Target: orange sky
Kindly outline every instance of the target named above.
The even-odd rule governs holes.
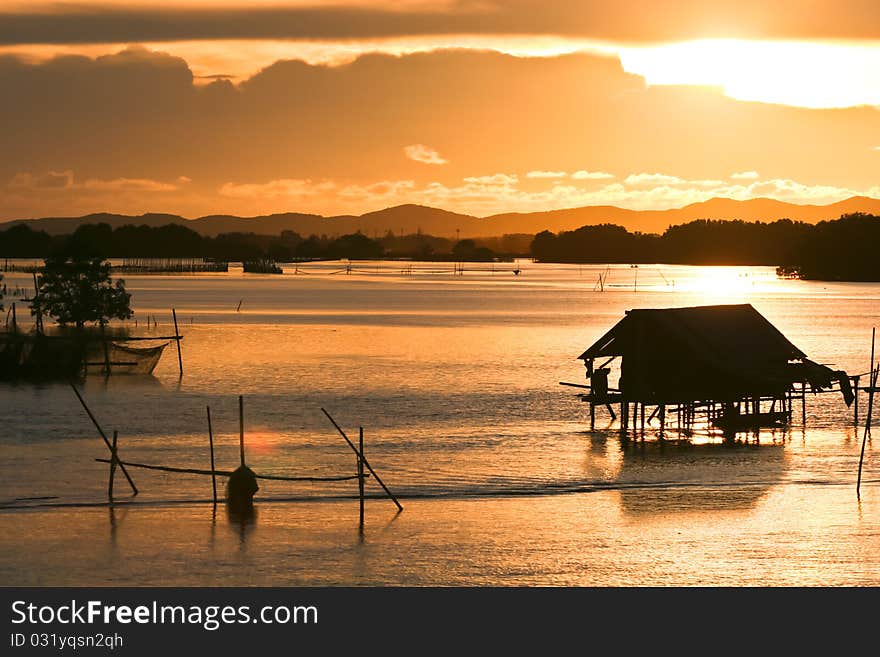
[[[6,101],[0,107],[4,157],[0,159],[0,219],[103,211],[256,214],[281,211],[360,213],[399,203],[422,203],[475,214],[607,204],[636,208],[674,207],[716,196],[743,198],[765,196],[803,203],[826,203],[857,194],[880,196],[880,3],[860,1],[701,2],[632,0],[625,2],[414,0],[408,2],[241,0],[155,0],[149,4],[116,0],[70,4],[7,1],[0,8],[0,88]]]

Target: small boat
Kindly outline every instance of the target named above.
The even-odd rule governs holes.
[[[106,355],[103,350],[91,351],[85,366],[87,374],[105,374],[109,361],[110,373],[115,374],[127,374],[148,375],[152,373],[159,361],[164,350],[168,346],[169,342],[149,347],[132,347],[116,342],[109,342]]]

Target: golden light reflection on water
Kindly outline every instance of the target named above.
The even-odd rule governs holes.
[[[683,291],[697,293],[703,299],[701,303],[723,303],[776,287],[777,283],[776,277],[768,272],[756,272],[747,267],[732,267],[718,266],[704,269],[699,275],[683,283]]]
[[[210,483],[203,477],[137,473],[138,503],[109,517],[105,508],[0,510],[7,530],[0,539],[0,580],[12,583],[147,583],[516,584],[877,583],[880,455],[870,442],[860,508],[852,490],[861,438],[851,426],[851,411],[830,395],[808,400],[808,430],[762,433],[757,443],[728,445],[701,436],[682,443],[624,442],[604,415],[591,434],[583,404],[557,381],[583,381],[583,366],[575,357],[631,308],[748,300],[811,356],[857,373],[866,368],[871,326],[880,323],[880,286],[776,281],[768,268],[639,267],[613,266],[605,293],[592,288],[605,267],[528,265],[520,280],[480,271],[459,285],[452,277],[384,275],[249,277],[132,277],[129,281],[138,315],[157,314],[159,335],[169,331],[169,306],[183,319],[185,376],[178,382],[176,355],[164,356],[153,380],[87,381],[84,395],[106,430],[119,429],[121,453],[131,460],[196,468],[209,466],[205,405],[212,407],[218,468],[233,469],[238,463],[237,394],[244,394],[248,463],[259,473],[293,476],[354,473],[354,456],[318,410],[324,406],[353,434],[364,425],[369,460],[407,508],[398,518],[388,500],[370,500],[365,541],[358,540],[353,483],[327,485],[261,482],[256,522],[237,525],[221,513],[212,525],[210,505],[172,502],[210,499]],[[97,503],[106,498],[106,465],[92,461],[106,452],[66,386],[2,387],[10,412],[0,434],[0,501],[55,496],[62,503]],[[229,312],[243,297],[248,313]],[[295,571],[282,566],[293,558],[303,565]]]

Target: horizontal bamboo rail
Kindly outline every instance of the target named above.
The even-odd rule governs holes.
[[[215,475],[229,477],[234,473],[231,471],[211,470],[187,468],[178,468],[174,467],[144,464],[119,460],[117,463],[126,467],[139,468],[151,470],[211,476]],[[325,482],[354,480],[359,478],[357,474],[349,476],[329,477],[294,477],[275,475],[260,475],[258,474],[254,476],[259,479],[285,481],[308,481]],[[96,458],[95,462],[110,463],[112,459]]]

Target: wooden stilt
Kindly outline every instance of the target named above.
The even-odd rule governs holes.
[[[860,378],[861,377],[857,376],[852,377],[853,382],[854,398],[854,426],[858,427],[859,388],[860,382]]]
[[[240,462],[241,466],[245,466],[244,430],[243,401],[243,396],[239,394],[240,437]]]
[[[805,380],[802,384],[801,391],[802,413],[802,425],[805,426],[806,424],[806,384]]]
[[[182,379],[183,374],[183,370],[181,348],[181,342],[178,328],[178,324],[176,314],[176,309],[172,308],[172,313],[175,332],[175,339],[177,350],[179,365],[179,375]]]
[[[362,531],[365,523],[364,510],[364,503],[365,501],[364,492],[364,434],[363,427],[359,427],[359,453],[357,459],[357,468],[359,492],[359,525]]]
[[[39,300],[39,286],[35,270],[33,273],[33,279],[35,291],[34,296],[34,302],[32,306],[32,310],[35,311],[35,327],[38,334],[43,334],[43,314]]]
[[[210,406],[206,406],[209,437],[210,459],[212,482],[213,502],[215,506],[218,502],[217,493],[215,466],[214,450],[212,424]]]
[[[868,436],[870,436],[873,410],[873,397],[880,374],[880,367],[877,367],[872,373],[870,380],[870,388],[869,393],[867,414],[865,428],[861,447],[857,483],[857,497],[860,497],[860,486],[866,443]]]
[[[869,378],[869,389],[868,404],[865,428],[861,448],[858,471],[857,486],[857,497],[860,497],[860,488],[861,478],[866,442],[871,430],[873,410],[873,397],[880,374],[880,366],[875,366],[875,348],[876,328],[872,328],[872,334],[871,357],[871,374]]]
[[[104,373],[105,377],[109,377],[111,373],[111,369],[109,351],[109,345],[107,339],[106,339],[104,322],[100,322],[100,331],[104,357]]]
[[[111,458],[109,479],[108,486],[108,499],[112,504],[113,498],[113,493],[115,474],[117,463],[118,462],[117,449],[118,431],[114,429],[111,450]]]
[[[595,429],[595,402],[591,399],[589,404],[590,408],[590,429],[591,431]]]

